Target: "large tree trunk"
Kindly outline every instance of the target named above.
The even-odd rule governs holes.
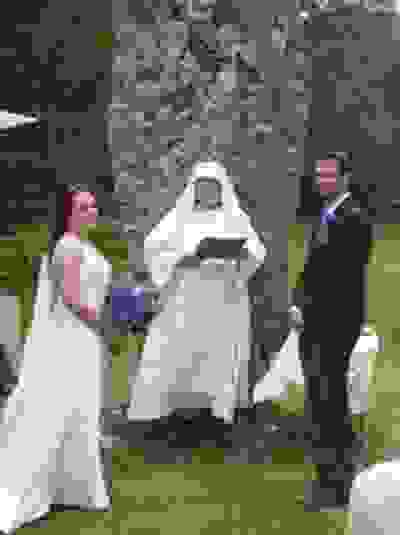
[[[238,0],[234,0],[232,4],[240,10],[243,23],[247,25],[250,37],[255,41],[255,66],[263,74],[264,86],[257,98],[257,110],[259,122],[271,123],[271,131],[259,146],[252,142],[246,149],[241,172],[242,181],[241,186],[249,195],[248,209],[256,230],[267,238],[265,242],[268,252],[264,265],[250,282],[250,291],[255,304],[253,321],[255,338],[254,350],[261,343],[264,347],[266,356],[279,349],[288,330],[288,235],[289,225],[295,223],[298,191],[298,175],[301,170],[302,160],[303,117],[296,110],[296,94],[290,87],[290,81],[295,79],[296,71],[293,55],[284,55],[280,49],[273,45],[272,34],[273,15],[283,17],[289,30],[295,18],[295,2],[260,2],[253,0],[243,3]],[[289,172],[289,168],[296,168],[296,172]],[[297,151],[289,152],[293,147]],[[248,162],[255,162],[252,167]]]
[[[233,25],[245,30],[251,42],[241,49],[246,60],[262,74],[265,86],[254,90],[254,101],[243,102],[240,98],[240,87],[221,98],[225,104],[200,122],[201,128],[195,128],[193,123],[199,120],[201,97],[198,90],[193,98],[194,106],[193,119],[173,119],[156,137],[146,136],[141,111],[150,117],[158,109],[160,101],[157,84],[146,84],[146,94],[137,89],[138,61],[138,40],[147,52],[139,61],[155,68],[159,62],[155,37],[169,33],[157,31],[150,20],[141,21],[140,16],[130,17],[125,2],[118,3],[118,17],[120,50],[115,53],[121,57],[114,70],[115,88],[112,121],[112,145],[116,171],[127,202],[122,218],[136,228],[135,245],[131,247],[132,262],[137,265],[138,251],[144,237],[165,211],[174,206],[177,196],[185,186],[185,173],[176,166],[173,158],[165,157],[166,171],[159,172],[156,161],[167,155],[167,144],[162,137],[182,136],[185,140],[187,164],[204,154],[203,149],[207,147],[207,136],[215,135],[218,155],[227,166],[237,185],[242,205],[248,212],[256,229],[265,242],[269,252],[264,264],[249,285],[254,303],[254,331],[268,352],[279,348],[287,328],[288,288],[288,226],[295,222],[298,185],[297,174],[288,174],[288,169],[301,166],[303,116],[296,111],[295,91],[289,88],[289,73],[295,78],[294,58],[282,56],[272,43],[272,15],[287,15],[289,21],[295,17],[295,3],[249,1],[245,3],[236,0],[232,3],[218,0],[217,18],[219,25]],[[197,25],[196,30],[209,47],[217,46],[212,36],[211,25]],[[196,88],[205,86],[204,77],[199,76],[193,80]],[[240,123],[239,113],[248,118],[248,129]],[[256,128],[264,126],[265,134],[255,137]],[[152,165],[146,168],[142,163],[146,156]],[[238,82],[244,87],[247,83],[246,74]],[[216,66],[208,62],[205,68],[212,71]],[[288,151],[289,146],[297,148],[297,153]]]

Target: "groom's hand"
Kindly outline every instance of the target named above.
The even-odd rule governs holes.
[[[299,330],[303,328],[304,328],[304,323],[303,316],[301,311],[298,307],[294,306],[292,306],[289,310],[290,319],[293,326],[295,328]]]

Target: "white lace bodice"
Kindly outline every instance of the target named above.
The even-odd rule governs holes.
[[[78,256],[81,258],[80,281],[80,300],[81,304],[94,306],[101,313],[111,279],[111,265],[91,243],[82,241],[72,236],[63,236],[56,246],[52,263],[50,269],[51,277],[54,283],[53,302],[56,308],[63,303],[63,266],[65,256]]]

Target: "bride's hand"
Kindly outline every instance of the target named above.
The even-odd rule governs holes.
[[[96,308],[92,306],[82,305],[80,308],[80,315],[81,317],[84,321],[93,322],[97,320],[97,312]]]
[[[304,322],[302,312],[298,307],[295,306],[291,306],[289,310],[290,321],[291,321],[293,327],[298,330],[302,330],[304,327]]]

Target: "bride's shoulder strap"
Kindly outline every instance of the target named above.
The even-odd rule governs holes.
[[[73,236],[69,235],[64,235],[57,243],[54,252],[53,259],[53,263],[58,263],[68,256],[78,256],[83,259],[83,245],[81,241],[77,238]]]

